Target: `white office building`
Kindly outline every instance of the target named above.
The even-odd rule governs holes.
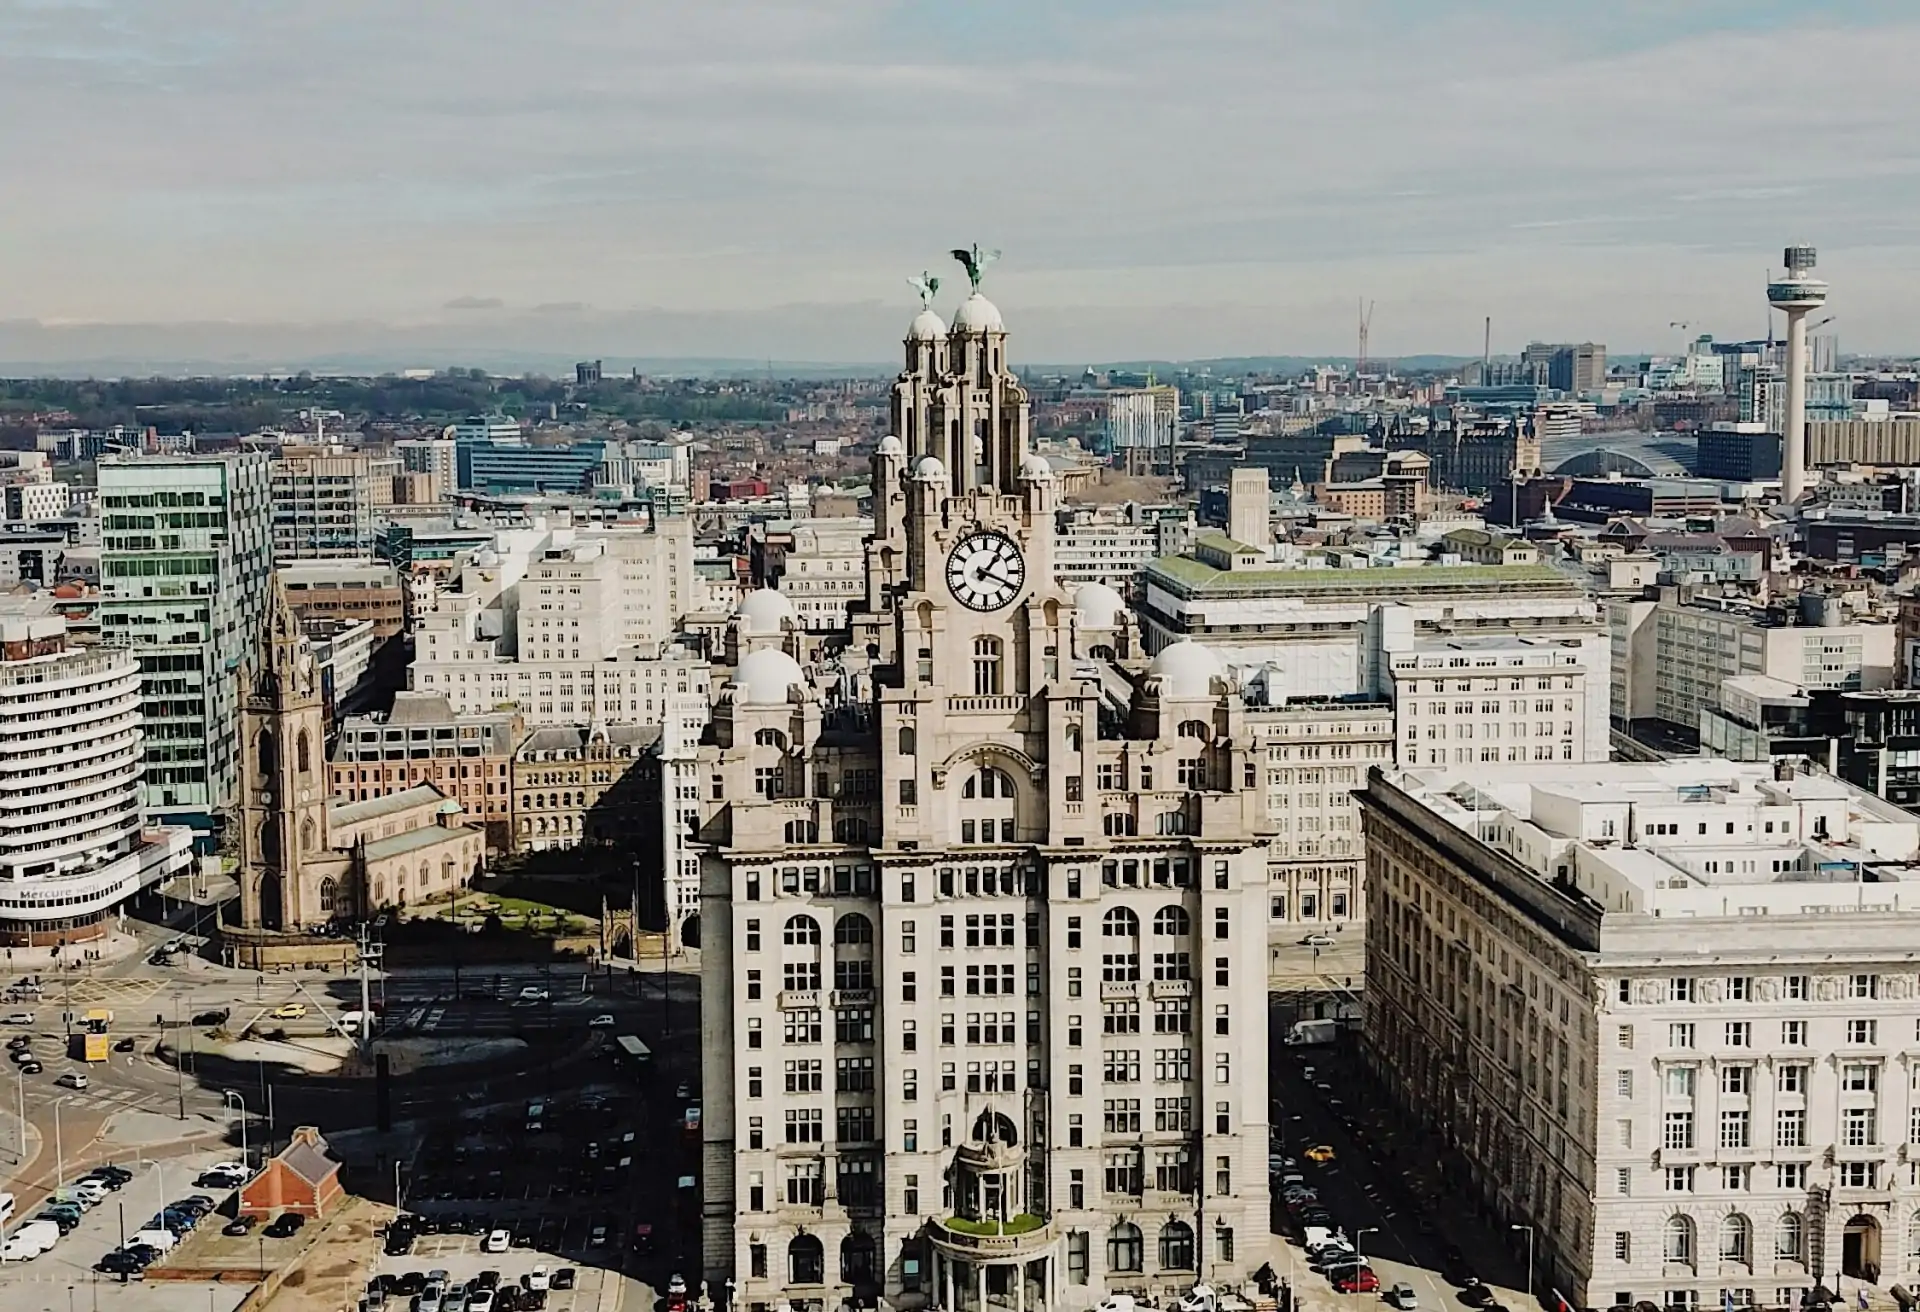
[[[1402,1112],[1456,1147],[1467,1195],[1503,1225],[1532,1228],[1538,1296],[1575,1307],[1796,1308],[1819,1285],[1886,1307],[1890,1287],[1920,1279],[1920,977],[1912,945],[1920,920],[1920,819],[1827,775],[1696,757],[1653,764],[1449,765],[1376,774],[1363,796],[1370,867],[1365,1049]]]

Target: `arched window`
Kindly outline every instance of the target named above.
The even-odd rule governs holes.
[[[787,844],[810,844],[818,842],[818,821],[802,820],[788,820],[784,826],[785,840]]]
[[[915,755],[917,749],[916,734],[913,726],[904,726],[899,730],[898,739],[898,754],[904,757],[910,757]]]
[[[819,923],[807,915],[794,915],[787,920],[783,932],[783,942],[788,945],[799,945],[818,946],[821,941],[821,933]]]
[[[1792,1261],[1805,1261],[1805,1221],[1800,1213],[1789,1211],[1781,1216],[1776,1224],[1775,1251],[1777,1259]]]
[[[1194,1241],[1192,1228],[1183,1221],[1169,1221],[1160,1231],[1158,1243],[1160,1269],[1189,1270],[1194,1269]]]
[[[1908,1237],[1908,1253],[1910,1261],[1916,1264],[1920,1264],[1920,1210],[1915,1210],[1910,1219]]]
[[[1143,1270],[1144,1257],[1142,1236],[1137,1226],[1123,1221],[1110,1230],[1107,1242],[1107,1267],[1110,1272],[1137,1273]]]
[[[1115,649],[1109,644],[1096,644],[1089,650],[1089,656],[1096,661],[1113,661],[1117,659]]]
[[[1103,832],[1109,837],[1136,836],[1137,824],[1135,818],[1131,813],[1121,812],[1108,812],[1103,817]]]
[[[430,878],[429,867],[424,861],[417,870],[417,886],[423,893],[427,890]]]
[[[972,1140],[979,1143],[991,1143],[998,1142],[1010,1147],[1017,1146],[1019,1141],[1017,1130],[1012,1120],[1002,1113],[986,1110],[977,1118],[972,1129]]]
[[[866,844],[870,839],[870,824],[866,819],[858,817],[838,817],[833,824],[835,842],[845,844]]]
[[[1065,748],[1070,752],[1078,752],[1082,749],[1083,739],[1081,727],[1076,724],[1067,726],[1064,735]]]
[[[864,1232],[855,1230],[849,1233],[842,1242],[840,1250],[841,1280],[849,1282],[863,1282],[870,1279],[874,1273],[875,1244],[873,1238]]]
[[[337,887],[336,882],[333,878],[329,877],[321,880],[318,891],[321,911],[330,915],[334,912]]]
[[[873,941],[873,927],[868,917],[859,913],[847,913],[836,921],[834,932],[834,942],[836,946],[872,945]]]
[[[1664,1231],[1664,1260],[1668,1262],[1691,1264],[1694,1260],[1694,1228],[1690,1218],[1684,1215],[1674,1215],[1667,1220]]]
[[[1000,798],[1012,799],[1016,796],[1012,779],[1002,771],[992,766],[982,766],[976,774],[969,777],[963,785],[962,794],[964,800]]]
[[[998,638],[991,636],[982,636],[975,639],[973,649],[974,693],[981,696],[1001,694],[1003,688],[1002,673],[1002,644]]]
[[[256,737],[255,748],[259,775],[270,783],[275,779],[277,772],[276,742],[272,732],[263,729]]]
[[[784,749],[787,744],[786,738],[778,729],[764,728],[757,731],[754,736],[755,745]]]
[[[1155,913],[1153,927],[1154,935],[1158,937],[1186,937],[1190,932],[1190,917],[1185,909],[1177,905],[1168,905],[1161,908]]]
[[[1137,938],[1139,934],[1139,920],[1131,909],[1124,907],[1116,907],[1107,911],[1103,917],[1102,928],[1103,937]]]
[[[1181,810],[1159,812],[1155,818],[1155,831],[1157,835],[1181,835],[1188,831],[1187,815]]]
[[[1725,1217],[1721,1224],[1720,1241],[1720,1260],[1725,1262],[1750,1263],[1752,1250],[1750,1221],[1743,1215],[1733,1214]]]
[[[788,1250],[791,1283],[798,1285],[818,1285],[824,1283],[824,1251],[822,1242],[817,1236],[802,1234],[791,1240]]]
[[[1207,740],[1210,736],[1210,730],[1204,721],[1189,719],[1179,723],[1177,733],[1179,737],[1203,740]]]
[[[303,820],[300,832],[300,847],[303,854],[314,852],[316,837],[316,829],[313,821],[310,817]]]
[[[299,731],[296,740],[296,770],[303,775],[310,772],[310,740],[307,732],[304,728]]]

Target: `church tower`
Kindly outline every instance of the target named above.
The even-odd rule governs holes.
[[[241,925],[254,929],[299,930],[332,918],[301,878],[302,863],[329,851],[323,705],[319,668],[276,573],[257,653],[241,670],[240,782]]]

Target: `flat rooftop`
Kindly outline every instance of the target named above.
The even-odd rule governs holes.
[[[1687,916],[1829,914],[1838,910],[1920,910],[1920,818],[1832,776],[1766,763],[1687,758],[1647,763],[1488,765],[1394,771],[1385,778],[1440,820],[1554,885],[1592,900],[1609,913]]]

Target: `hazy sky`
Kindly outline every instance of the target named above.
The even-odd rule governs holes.
[[[1895,0],[1159,0],[0,0],[0,361],[174,350],[264,361],[350,351],[409,361],[469,348],[573,355],[888,360],[916,306],[904,276],[929,267],[949,282],[940,307],[950,313],[964,277],[944,252],[976,240],[1007,252],[987,280],[1026,361],[1353,351],[1357,297],[1375,299],[1373,354],[1480,351],[1482,316],[1492,314],[1496,351],[1533,338],[1597,338],[1619,351],[1678,345],[1677,319],[1730,338],[1765,331],[1763,279],[1789,239],[1818,244],[1844,349],[1920,350],[1919,4]]]

